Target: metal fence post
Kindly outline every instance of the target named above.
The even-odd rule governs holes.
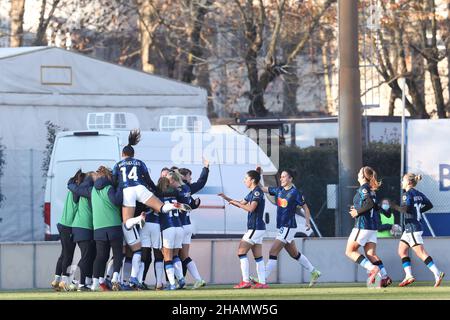
[[[33,169],[34,153],[33,155],[34,150],[30,148],[30,211],[31,217],[30,221],[31,225],[31,237],[33,242],[35,238],[34,235],[34,184],[33,173]]]

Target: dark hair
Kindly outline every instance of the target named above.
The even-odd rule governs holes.
[[[179,168],[175,166],[173,166],[169,169],[172,171],[178,170]]]
[[[170,169],[166,167],[165,167],[161,169],[161,172],[166,171],[170,171]]]
[[[190,175],[192,175],[192,171],[189,169],[185,168],[181,168],[180,167],[179,172],[182,176],[185,176],[189,174]]]
[[[86,173],[83,173],[81,169],[79,169],[72,178],[74,182],[78,185],[83,181],[86,175]]]
[[[284,172],[286,172],[289,176],[290,177],[293,179],[295,179],[297,173],[296,172],[294,169],[285,169],[281,171],[281,173]]]
[[[131,146],[136,145],[139,143],[141,137],[140,132],[140,130],[131,130],[128,137],[128,145],[125,146],[122,151],[123,154],[129,157],[133,157],[134,155],[134,148]]]
[[[259,184],[261,177],[260,173],[255,170],[251,170],[247,172],[247,174],[253,181],[254,179],[254,181],[256,185]]]
[[[104,166],[100,166],[97,170],[96,173],[100,176],[105,177],[109,180],[112,181],[112,171],[108,168]]]

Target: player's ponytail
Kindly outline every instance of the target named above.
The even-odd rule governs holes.
[[[125,146],[122,151],[123,155],[127,156],[128,157],[134,157],[134,148],[131,146],[137,145],[139,142],[141,137],[140,130],[136,130],[138,129],[130,131],[128,138],[128,145]]]
[[[251,170],[247,172],[248,177],[254,181],[255,185],[258,185],[260,181],[261,177],[260,173],[255,170]]]
[[[413,187],[415,187],[419,181],[421,181],[423,177],[419,174],[417,175],[413,173],[406,173],[404,177],[406,177],[408,181],[408,184],[412,186]]]
[[[366,166],[364,167],[363,168],[363,175],[365,180],[369,183],[371,190],[375,191],[378,190],[381,185],[381,181],[378,181],[377,174],[375,170],[370,167]]]

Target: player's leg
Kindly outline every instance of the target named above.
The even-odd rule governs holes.
[[[347,242],[345,254],[353,261],[357,264],[369,271],[369,283],[374,283],[376,275],[379,271],[379,268],[371,263],[369,259],[367,259],[364,255],[360,254],[358,250],[359,250],[360,246],[365,246],[367,240],[365,230],[359,229],[354,228],[351,233],[349,237]]]
[[[445,273],[439,270],[435,264],[432,258],[426,251],[422,243],[417,245],[412,247],[413,250],[416,255],[424,262],[427,267],[434,275],[435,279],[435,283],[434,287],[438,287],[440,284],[442,280],[445,275]]]
[[[105,272],[106,264],[109,258],[110,250],[110,245],[109,241],[98,240],[95,241],[96,245],[96,256],[94,261],[93,276],[93,282],[91,290],[96,291],[100,289],[100,278],[104,277]],[[80,286],[80,290],[82,290],[81,288]]]
[[[179,252],[181,251],[183,239],[184,237],[184,231],[182,227],[176,227],[175,230],[174,248],[173,253],[173,257],[172,259],[174,266],[175,275],[178,281],[179,287],[181,290],[185,285],[185,280],[183,274],[183,270],[181,260],[179,256]]]
[[[381,285],[382,287],[386,287],[392,284],[392,279],[388,276],[387,271],[382,261],[376,253],[376,243],[372,242],[367,242],[365,246],[364,245],[364,250],[367,258],[370,260],[373,265],[377,266],[380,270],[381,278],[382,278]]]
[[[266,282],[265,267],[262,252],[262,244],[260,243],[255,243],[251,248],[255,261],[258,278],[258,282],[252,287],[255,288],[263,288],[261,289],[268,288]]]
[[[311,276],[311,278],[309,286],[311,287],[316,283],[318,279],[321,275],[321,273],[318,269],[313,266],[309,260],[305,255],[300,253],[296,246],[294,239],[293,238],[291,239],[287,239],[288,241],[284,248],[289,254],[292,258],[299,262],[299,264],[309,272]]]
[[[110,245],[112,250],[113,256],[113,273],[111,283],[112,281],[112,288],[115,292],[116,291],[120,290],[120,286],[119,275],[122,267],[124,254],[123,253],[123,239],[121,236],[110,241]]]
[[[242,281],[237,285],[233,287],[236,289],[250,288],[251,286],[249,271],[249,261],[247,255],[248,251],[252,248],[253,244],[251,240],[245,241],[245,236],[244,234],[243,240],[240,241],[238,251],[238,256],[240,261],[240,265],[242,277]]]
[[[156,280],[156,284],[155,288],[156,290],[160,290],[163,288],[165,280],[164,269],[164,259],[162,251],[154,248],[153,250],[154,258],[155,262],[154,263],[155,276]]]
[[[398,255],[400,256],[402,263],[403,268],[405,273],[405,277],[403,281],[398,285],[401,287],[406,286],[414,282],[416,280],[415,279],[412,273],[411,262],[411,260],[408,253],[410,247],[408,242],[407,239],[408,238],[406,232],[404,232],[398,247]]]
[[[166,229],[162,231],[163,248],[164,264],[165,270],[170,284],[168,289],[172,290],[176,290],[175,278],[175,274],[174,267],[172,259],[173,259],[173,252],[176,233],[175,228],[171,227]]]
[[[266,264],[265,269],[265,274],[267,280],[273,270],[277,265],[277,258],[279,253],[283,248],[286,244],[281,240],[277,238],[278,239],[275,239],[269,252],[269,258]]]
[[[142,271],[142,278],[141,285],[142,285],[144,289],[148,289],[147,285],[145,283],[145,279],[149,268],[152,261],[152,252],[151,248],[152,244],[151,235],[151,226],[149,226],[153,223],[146,223],[140,231],[141,242],[142,246],[142,262],[144,263],[144,267]]]
[[[96,257],[96,244],[94,240],[91,240],[89,243],[87,257],[87,268],[85,280],[85,285],[88,286],[92,284],[93,269],[94,261]]]
[[[192,225],[184,225],[183,228],[184,235],[183,236],[182,247],[180,251],[180,257],[182,261],[183,269],[183,274],[185,277],[188,270],[195,280],[195,282],[192,289],[197,289],[206,285],[206,282],[202,278],[195,263],[189,255],[190,248],[192,235]]]

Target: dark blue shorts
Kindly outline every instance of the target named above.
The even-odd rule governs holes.
[[[77,242],[91,240],[93,240],[93,230],[89,229],[82,228],[76,227],[72,227],[73,242]]]
[[[99,241],[110,241],[119,239],[123,239],[123,233],[122,226],[112,226],[114,227],[109,227],[101,228],[94,230],[94,240]]]

